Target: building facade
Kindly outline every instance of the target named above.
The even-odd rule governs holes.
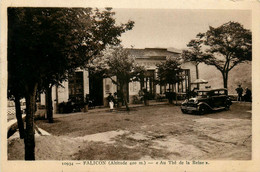
[[[177,84],[173,85],[163,85],[163,86],[156,84],[155,80],[157,75],[157,69],[156,65],[162,62],[166,61],[167,58],[179,58],[181,52],[175,51],[170,51],[166,49],[162,48],[155,48],[135,49],[127,49],[131,55],[135,58],[136,62],[145,67],[146,69],[145,77],[140,81],[130,82],[127,89],[128,101],[129,103],[133,103],[133,98],[138,95],[139,91],[144,88],[148,91],[151,99],[156,99],[157,96],[163,94],[167,91],[173,91],[181,95],[191,90],[193,86],[189,83],[196,79],[195,67],[192,63],[188,63],[182,64],[182,69],[184,69],[182,73],[183,81]],[[54,112],[57,112],[57,105],[63,102],[67,102],[70,100],[77,102],[84,101],[87,95],[91,101],[93,99],[93,106],[106,106],[107,103],[106,99],[110,92],[113,94],[117,92],[118,89],[116,85],[112,83],[111,79],[107,78],[104,79],[96,74],[92,74],[86,70],[77,70],[73,75],[69,77],[68,81],[64,81],[60,87],[53,87],[52,93]],[[41,96],[41,104],[45,106],[45,96],[43,93]]]

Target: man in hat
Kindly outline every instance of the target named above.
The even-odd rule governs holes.
[[[237,101],[242,101],[243,87],[242,89],[241,85],[238,85],[238,89],[237,87],[236,89],[238,96]]]

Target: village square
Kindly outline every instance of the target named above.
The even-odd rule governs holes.
[[[174,160],[251,160],[252,154],[252,40],[250,12],[237,10],[181,10],[129,9],[61,8],[8,8],[8,67],[7,148],[8,160]]]

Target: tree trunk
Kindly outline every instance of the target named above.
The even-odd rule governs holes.
[[[30,88],[33,90],[28,90],[28,92],[26,98],[26,131],[24,140],[25,146],[25,160],[35,160],[35,146],[34,127],[34,122],[35,104],[35,95],[36,97],[37,84],[35,84],[33,88]]]
[[[199,79],[199,73],[198,64],[200,63],[198,63],[194,66],[196,66],[196,79]],[[200,89],[200,84],[197,84],[197,88]]]
[[[130,111],[127,101],[127,91],[126,93],[127,89],[126,91],[127,86],[126,83],[122,83],[121,85],[120,83],[120,90],[122,97],[124,104],[125,102],[126,110],[129,111]]]
[[[228,88],[228,72],[222,72],[223,80],[223,82],[224,88]]]
[[[46,104],[47,118],[49,123],[53,123],[53,112],[52,97],[52,86],[47,86],[46,89]]]
[[[24,123],[22,117],[21,109],[20,104],[20,98],[19,96],[15,96],[15,105],[16,115],[19,131],[20,139],[23,139],[24,137],[24,132],[25,134],[24,127]]]
[[[58,94],[59,96],[58,91],[58,85],[55,86],[56,100],[56,109],[55,113],[57,113],[59,108],[59,105],[58,107],[59,103],[59,99]]]
[[[175,99],[176,103],[175,103],[177,106],[177,100],[178,102],[177,97],[177,95],[176,84],[174,88],[175,94]]]

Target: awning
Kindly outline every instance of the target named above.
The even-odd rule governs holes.
[[[190,83],[193,84],[207,84],[209,82],[203,79],[197,79],[193,82]]]

